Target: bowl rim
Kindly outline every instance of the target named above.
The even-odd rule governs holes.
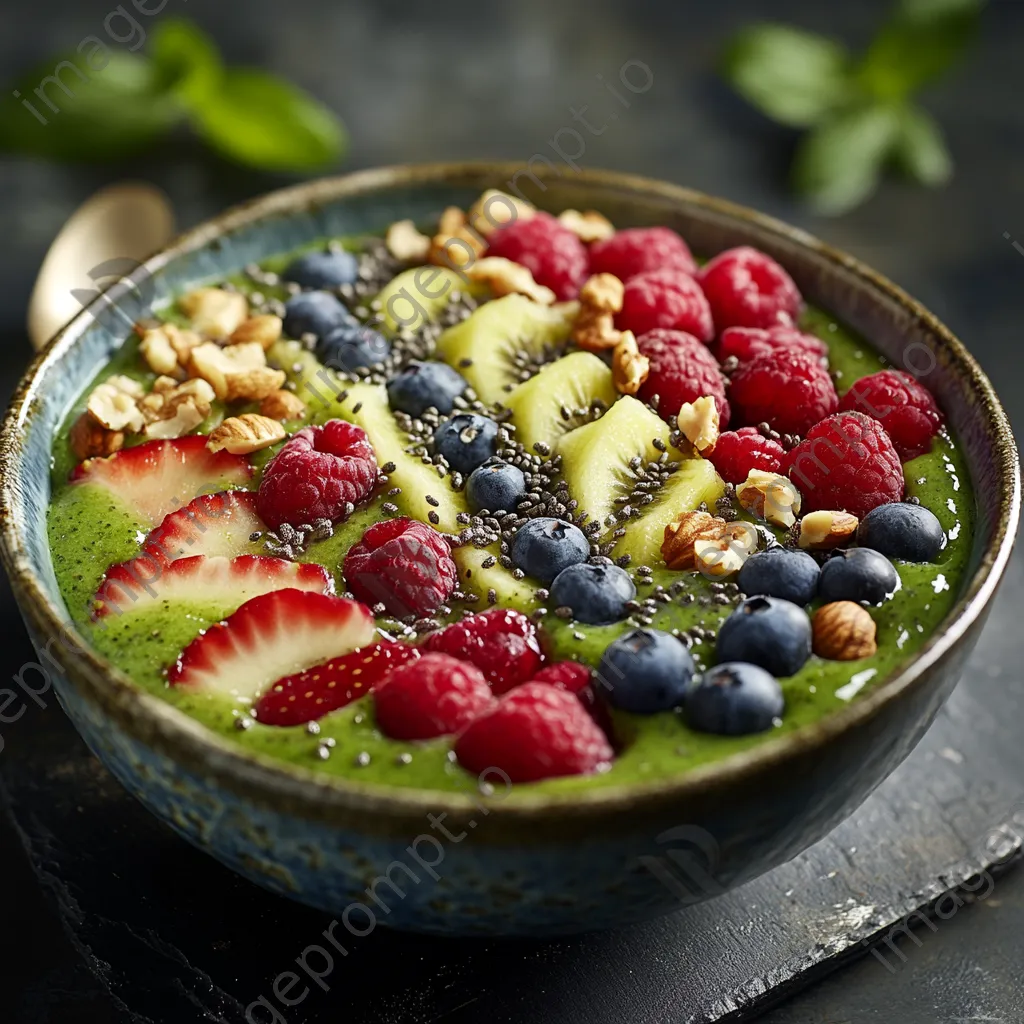
[[[990,426],[999,470],[999,514],[991,542],[946,622],[912,658],[874,690],[848,706],[791,733],[674,776],[569,792],[516,792],[514,801],[488,799],[488,812],[497,818],[537,822],[556,819],[602,817],[621,811],[640,812],[680,802],[719,786],[738,784],[788,760],[816,751],[843,733],[868,722],[899,697],[927,680],[931,669],[962,642],[983,615],[1008,564],[1019,522],[1021,485],[1017,451],[1009,422],[988,378],[957,337],[929,311],[892,282],[853,257],[788,224],[735,203],[674,184],[618,172],[573,170],[570,181],[702,208],[799,246],[841,268],[861,286],[880,293],[911,315],[952,358],[977,395]],[[232,744],[168,703],[142,689],[92,649],[66,618],[31,567],[23,536],[21,436],[31,418],[43,378],[79,340],[105,296],[100,296],[59,331],[28,367],[12,398],[0,434],[0,551],[21,611],[38,636],[70,638],[77,650],[57,642],[50,654],[78,693],[95,704],[132,738],[151,745],[180,765],[258,803],[326,822],[371,812],[421,822],[424,812],[448,812],[458,819],[481,807],[480,794],[390,786],[323,774]],[[483,161],[386,166],[297,184],[237,205],[184,233],[143,263],[135,273],[154,274],[181,255],[200,250],[224,235],[278,214],[292,214],[344,197],[385,192],[396,187],[465,183],[480,178],[506,180],[522,169],[519,163]],[[540,179],[564,177],[554,165],[530,170]]]

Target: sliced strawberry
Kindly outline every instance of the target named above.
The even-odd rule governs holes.
[[[206,436],[194,435],[172,440],[155,440],[122,450],[109,457],[88,459],[77,466],[70,476],[75,484],[95,484],[106,488],[127,507],[135,511],[149,524],[155,526],[169,513],[185,505],[196,495],[218,484],[227,487],[245,485],[253,473],[246,458],[223,451],[209,452]]]
[[[252,597],[285,588],[293,588],[325,594],[333,592],[333,579],[325,568],[317,564],[296,563],[275,557],[244,555],[234,558],[198,555],[164,564],[151,556],[144,554],[109,568],[95,596],[94,618],[100,618],[112,612],[118,614],[135,611],[159,602],[188,600],[214,603],[225,606],[237,606]]]
[[[249,539],[254,532],[264,532],[266,527],[256,511],[256,495],[252,492],[235,490],[201,495],[182,508],[168,514],[143,542],[142,553],[151,556],[165,565],[179,558],[196,555],[221,556],[235,556],[245,553],[252,543]]]
[[[420,657],[421,651],[415,647],[391,641],[384,641],[349,653],[280,679],[261,695],[254,709],[255,718],[266,725],[291,726],[315,720],[364,696],[400,665]]]
[[[167,674],[171,685],[193,686],[251,700],[278,680],[371,643],[376,629],[370,609],[350,599],[294,589],[283,589],[251,599],[223,621],[204,631],[187,646]]]

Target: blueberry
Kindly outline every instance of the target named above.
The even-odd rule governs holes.
[[[762,668],[751,663],[731,662],[717,665],[705,673],[698,683],[687,692],[684,708],[688,725],[697,731],[722,735],[743,735],[765,731],[771,728],[775,719],[781,717],[784,709],[784,699],[780,685],[774,677]]]
[[[343,324],[356,322],[351,314],[338,298],[326,292],[319,291],[303,293],[292,297],[285,302],[285,313],[283,327],[286,336],[298,340],[305,334],[312,334],[320,338],[325,336],[333,329]]]
[[[299,256],[286,268],[282,275],[285,280],[295,282],[306,288],[318,289],[325,288],[336,288],[341,285],[354,283],[358,276],[358,259],[352,254],[345,251],[334,252],[316,251]]]
[[[390,354],[390,344],[380,333],[368,326],[353,322],[335,327],[325,336],[318,341],[315,351],[317,356],[325,365],[334,369],[350,372],[379,364]]]
[[[526,574],[547,583],[551,581],[569,566],[586,561],[590,554],[590,544],[583,532],[576,526],[553,518],[538,518],[530,520],[518,529],[510,547],[510,556],[514,564]]]
[[[919,505],[908,503],[891,503],[876,507],[861,520],[857,533],[857,541],[861,547],[873,549],[890,558],[895,558],[910,562],[933,562],[945,544],[946,538],[941,523],[931,511]]]
[[[632,712],[647,714],[670,710],[682,705],[694,673],[693,659],[685,645],[669,633],[654,629],[638,628],[624,634],[607,646],[597,669],[596,685],[604,690],[610,703],[615,707]]]
[[[516,467],[496,459],[490,459],[471,473],[466,486],[466,496],[472,510],[477,512],[483,509],[493,512],[513,510],[526,493],[526,481],[523,473]]]
[[[855,548],[834,553],[823,565],[819,580],[819,595],[824,602],[846,600],[876,605],[881,603],[898,588],[899,578],[894,566],[883,554],[868,548]]]
[[[763,668],[775,676],[790,676],[799,671],[811,654],[811,627],[809,618],[803,609],[794,603],[775,597],[755,596],[745,599],[720,627],[716,647],[716,658],[719,663],[734,662],[748,662]]]
[[[805,552],[776,546],[748,557],[739,574],[736,582],[743,593],[749,595],[763,595],[777,597],[799,605],[806,605],[815,599],[820,569],[818,564],[813,557]]]
[[[391,408],[418,419],[431,406],[444,415],[450,413],[454,406],[454,399],[462,394],[468,383],[456,370],[444,363],[413,361],[387,383],[387,391]]]
[[[576,619],[582,622],[595,625],[605,625],[624,619],[627,614],[625,604],[636,596],[636,588],[629,574],[617,565],[578,563],[562,570],[551,584],[550,593],[551,602],[554,606],[571,608]]]
[[[434,434],[434,440],[437,453],[443,456],[452,470],[467,475],[495,454],[498,429],[497,422],[478,414],[462,413],[451,418],[438,427]]]

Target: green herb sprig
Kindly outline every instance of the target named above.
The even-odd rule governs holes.
[[[798,142],[792,172],[794,187],[820,212],[833,215],[846,212],[871,197],[885,168],[893,165],[924,186],[940,186],[949,180],[954,167],[940,125],[913,100],[916,93],[941,76],[963,57],[976,36],[984,0],[898,0],[890,17],[859,59],[835,40],[794,27],[761,23],[741,31],[730,43],[723,58],[722,74],[735,90],[775,122],[809,131]]]
[[[347,138],[343,125],[332,111],[288,81],[260,69],[225,67],[215,44],[195,24],[183,19],[164,19],[150,32],[148,56],[104,45],[94,36],[96,45],[50,61],[22,77],[0,100],[0,149],[70,162],[108,162],[137,153],[185,123],[212,149],[234,162],[266,171],[311,172],[336,164],[346,148]]]

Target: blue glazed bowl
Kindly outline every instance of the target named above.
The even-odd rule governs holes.
[[[500,793],[479,797],[386,788],[318,775],[235,748],[135,684],[91,651],[71,625],[56,584],[45,531],[51,442],[67,407],[127,334],[124,322],[108,313],[129,303],[133,285],[121,283],[66,327],[32,365],[13,399],[0,443],[2,555],[40,661],[33,676],[51,687],[92,750],[136,797],[188,840],[260,885],[336,915],[336,941],[347,946],[379,925],[457,935],[549,935],[624,925],[718,894],[797,855],[850,813],[912,749],[955,684],[985,619],[1010,553],[1020,511],[1018,460],[1008,422],[989,382],[959,341],[932,315],[869,268],[797,230],[734,205],[669,185],[617,174],[536,172],[512,165],[474,164],[390,168],[298,186],[252,202],[194,230],[146,263],[136,278],[157,305],[186,290],[322,236],[377,231],[398,218],[431,219],[450,203],[464,208],[487,187],[519,187],[544,208],[599,209],[619,225],[666,224],[681,232],[699,253],[752,243],[787,265],[805,295],[861,332],[897,366],[912,348],[933,368],[927,377],[966,453],[979,506],[971,569],[960,601],[926,646],[878,689],[826,720],[680,777],[575,794]]]

